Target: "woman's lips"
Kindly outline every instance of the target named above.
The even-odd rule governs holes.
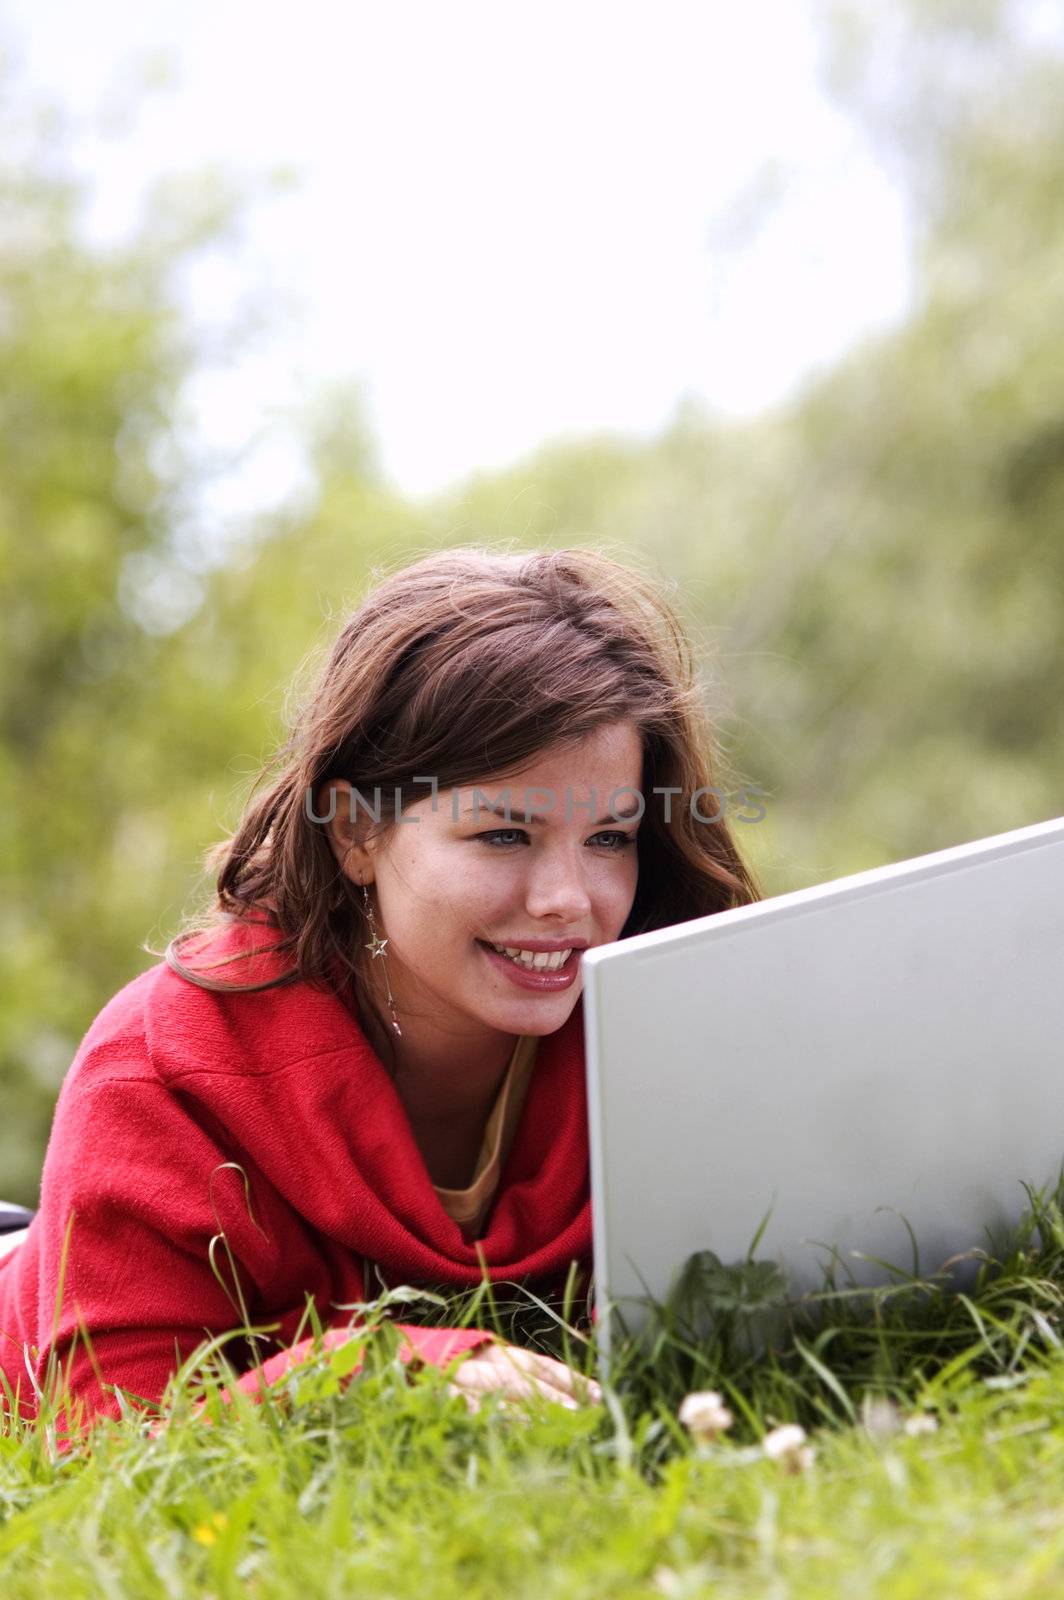
[[[573,949],[563,966],[552,971],[531,969],[504,955],[500,954],[490,945],[477,938],[476,942],[488,961],[500,970],[518,987],[528,990],[543,992],[553,992],[566,989],[574,982],[579,972],[581,951]]]

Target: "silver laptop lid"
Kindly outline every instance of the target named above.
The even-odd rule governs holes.
[[[693,1251],[711,1249],[726,1263],[744,1260],[766,1211],[772,1211],[754,1256],[778,1260],[795,1290],[821,1285],[832,1246],[841,1254],[838,1284],[888,1281],[891,1274],[848,1253],[860,1249],[911,1271],[914,1253],[901,1212],[915,1230],[922,1273],[1016,1223],[1028,1203],[1021,1183],[1055,1183],[1064,1157],[1064,817],[592,949],[582,958],[598,1308],[618,1302],[630,1327],[641,1320],[631,1296],[663,1298],[678,1267]]]

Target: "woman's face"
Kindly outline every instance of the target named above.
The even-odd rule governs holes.
[[[492,1029],[507,1034],[549,1035],[569,1017],[581,992],[580,950],[617,939],[633,904],[638,874],[637,837],[641,805],[642,747],[635,724],[625,721],[602,727],[580,741],[555,745],[508,778],[430,794],[403,812],[405,819],[380,838],[352,846],[349,792],[338,783],[337,818],[329,827],[347,875],[372,884],[380,935],[387,938],[387,974],[401,1023],[405,1012],[437,1023],[441,1030],[467,1039]],[[543,947],[570,952],[560,970],[528,968],[528,959],[497,953],[495,945],[543,955]],[[505,805],[509,791],[509,820],[490,808]]]

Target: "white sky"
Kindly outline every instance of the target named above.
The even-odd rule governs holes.
[[[644,435],[662,428],[686,394],[724,413],[751,412],[783,398],[811,369],[830,362],[864,331],[902,317],[911,291],[903,203],[850,124],[827,105],[815,82],[816,47],[804,0],[768,0],[744,6],[710,0],[540,0],[520,7],[505,0],[304,0],[296,6],[236,0],[92,0],[6,0],[0,32],[30,92],[53,94],[71,113],[97,110],[157,50],[172,55],[176,87],[148,98],[125,137],[82,139],[76,157],[94,185],[87,227],[100,240],[123,234],[151,177],[212,159],[247,174],[285,163],[301,174],[298,190],[255,204],[245,248],[188,280],[193,312],[209,324],[242,288],[271,284],[292,297],[294,311],[258,359],[203,377],[189,401],[199,429],[220,446],[245,442],[276,409],[301,400],[329,375],[360,380],[385,474],[406,493],[420,494],[517,457],[549,437],[608,429]],[[225,490],[219,511],[270,503],[297,472],[276,428]],[[768,210],[748,202],[759,193],[777,194]]]

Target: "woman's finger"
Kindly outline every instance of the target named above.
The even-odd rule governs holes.
[[[464,1398],[469,1413],[478,1413],[481,1408],[480,1395],[476,1392],[465,1389],[452,1381],[448,1386],[447,1393]],[[515,1404],[513,1400],[503,1397],[498,1402],[497,1410],[505,1411],[522,1424],[528,1424],[532,1419],[525,1410]]]
[[[531,1351],[518,1346],[499,1344],[491,1347],[487,1354],[498,1363],[508,1362],[524,1373],[556,1388],[573,1398],[590,1400],[593,1404],[601,1402],[602,1392],[598,1382],[579,1373],[564,1363],[538,1352]]]
[[[562,1389],[534,1376],[523,1374],[513,1363],[503,1363],[486,1356],[470,1356],[456,1372],[454,1381],[464,1390],[480,1393],[499,1391],[513,1399],[526,1400],[537,1394],[570,1408],[575,1410],[579,1403]]]

